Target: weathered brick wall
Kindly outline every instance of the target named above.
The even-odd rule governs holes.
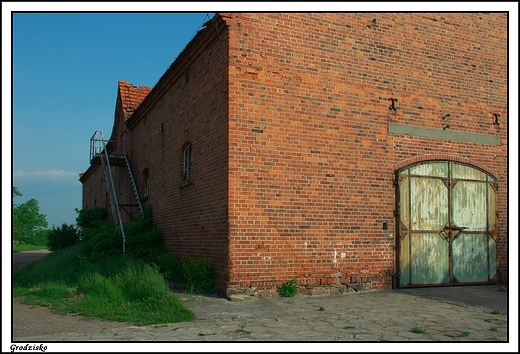
[[[131,118],[128,144],[125,149],[130,158],[135,177],[140,193],[144,193],[143,171],[148,168],[149,178],[149,197],[144,199],[145,204],[151,204],[155,223],[162,232],[168,249],[177,257],[201,258],[213,261],[216,268],[216,287],[223,290],[227,285],[227,169],[227,139],[228,135],[227,118],[227,43],[223,34],[213,30],[204,32],[202,38],[196,37],[193,43],[185,49],[170,70],[166,72],[147,99],[154,99],[154,103],[147,109],[145,100]],[[182,179],[183,149],[186,142],[192,142],[192,177],[189,183]]]
[[[498,180],[499,241],[498,245],[500,273],[506,277],[507,227],[507,14],[420,13],[266,14],[226,14],[230,38],[229,159],[230,287],[278,286],[290,278],[298,277],[300,285],[334,284],[339,273],[344,284],[354,277],[369,281],[376,288],[390,288],[394,268],[394,228],[395,190],[392,183],[395,169],[407,161],[427,160],[433,156],[468,160],[492,173]],[[501,146],[395,135],[388,133],[388,123],[396,123],[442,129],[444,114],[449,114],[449,130],[500,136]],[[493,112],[501,115],[499,126],[493,124]],[[394,97],[397,110],[388,109]]]
[[[106,203],[106,194],[105,179],[101,165],[97,168],[91,166],[90,168],[81,179],[82,181],[82,209],[89,209],[99,207],[106,208],[110,208]]]
[[[254,14],[221,14],[228,27],[223,26],[220,19],[198,34],[157,84],[151,94],[134,113],[121,152],[128,154],[139,190],[144,193],[143,171],[148,168],[150,196],[144,201],[153,205],[154,219],[165,236],[166,245],[175,255],[211,259],[216,263],[216,292],[229,294],[232,289],[279,286],[290,278],[298,278],[300,286],[356,282],[368,283],[375,288],[391,288],[395,261],[395,190],[392,179],[396,170],[412,163],[434,159],[447,159],[475,165],[498,180],[497,206],[499,218],[498,251],[501,280],[507,281],[507,18],[505,14],[389,14],[325,14]],[[449,124],[448,130],[501,137],[498,146],[389,133],[389,124],[404,124],[438,130]],[[100,168],[84,181],[84,207],[90,207],[106,194]],[[181,182],[183,145],[189,140],[193,145],[193,177],[190,183]],[[124,197],[131,203],[132,193],[128,184]],[[500,125],[493,124],[493,113],[500,114]],[[124,184],[124,173],[115,179]],[[396,110],[389,109],[393,97]]]
[[[104,172],[101,165],[92,165],[87,174],[82,179],[83,186],[82,201],[82,208],[86,209],[90,209],[98,207],[107,209],[107,216],[109,220],[114,220],[111,213],[110,200],[108,196]],[[118,195],[118,203],[120,206],[120,214],[123,222],[131,221],[139,212],[138,207],[130,204],[136,204],[136,199],[132,189],[129,175],[125,166],[111,166],[114,185]]]

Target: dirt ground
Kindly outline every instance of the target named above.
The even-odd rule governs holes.
[[[20,338],[34,336],[52,335],[57,333],[70,332],[82,332],[86,333],[99,331],[100,329],[123,328],[129,325],[125,323],[89,319],[76,315],[61,315],[55,314],[47,307],[25,305],[21,303],[22,298],[13,298],[13,312],[16,316],[13,316],[12,330],[13,338]]]

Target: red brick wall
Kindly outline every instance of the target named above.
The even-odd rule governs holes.
[[[101,166],[97,167],[91,166],[81,179],[82,181],[82,209],[89,209],[98,207],[107,208],[107,211],[110,212],[109,205],[106,205],[106,195],[105,178]]]
[[[336,273],[342,273],[342,282],[347,282],[353,277],[367,277],[375,288],[390,288],[394,269],[394,198],[393,175],[397,167],[405,161],[427,160],[432,156],[447,156],[453,159],[466,159],[494,174],[498,182],[499,241],[498,246],[500,274],[507,279],[507,14],[420,13],[266,14],[250,14],[233,14],[225,17],[230,29],[229,98],[229,160],[230,288],[278,285],[295,276],[301,285],[336,283]],[[500,136],[501,146],[394,135],[387,131],[390,122],[441,129],[443,123],[442,116],[450,113],[450,130]],[[500,126],[493,125],[493,112],[501,115]],[[390,98],[396,98],[397,111],[389,110]]]
[[[196,39],[193,45],[189,46],[159,82],[149,98],[157,101],[144,111],[145,100],[131,119],[139,118],[138,122],[132,121],[126,150],[131,161],[136,183],[142,196],[144,192],[143,171],[148,168],[149,178],[149,197],[144,200],[146,205],[151,203],[154,221],[163,234],[167,248],[178,257],[201,258],[213,261],[216,268],[216,287],[226,288],[227,252],[227,139],[228,135],[227,118],[227,41],[223,40],[212,30],[204,38],[204,44]],[[192,142],[192,177],[190,183],[182,180],[183,145],[187,142]]]
[[[369,280],[374,288],[391,288],[395,261],[394,172],[407,164],[438,158],[469,162],[496,177],[498,184],[499,239],[498,249],[501,280],[507,281],[507,16],[503,14],[392,14],[388,13],[298,14],[254,14],[222,14],[227,28],[219,20],[199,33],[166,73],[130,119],[124,151],[128,154],[139,190],[144,193],[143,171],[148,168],[150,193],[145,202],[152,204],[155,222],[164,234],[166,245],[175,255],[210,259],[216,263],[216,292],[253,286],[278,286],[292,278],[298,278],[299,285],[335,284],[340,273],[342,283]],[[388,123],[394,123],[441,129],[447,121],[449,130],[499,136],[500,146],[389,134]],[[92,205],[95,194],[105,195],[98,170],[84,181],[84,207]],[[189,140],[193,145],[193,177],[190,184],[181,181],[183,145]],[[493,125],[493,113],[501,114],[500,125]],[[390,109],[390,98],[397,99],[395,111]],[[95,193],[88,192],[91,186],[101,188]],[[132,198],[127,185],[126,199]],[[450,113],[449,121],[441,118]]]

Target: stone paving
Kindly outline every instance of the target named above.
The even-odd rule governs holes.
[[[186,306],[194,311],[197,319],[187,322],[145,326],[136,326],[125,323],[106,325],[101,320],[95,330],[83,331],[67,331],[39,336],[31,335],[30,330],[13,332],[13,340],[17,343],[49,343],[49,350],[60,343],[84,342],[80,348],[89,348],[88,343],[118,344],[117,348],[129,351],[139,350],[179,350],[181,343],[183,351],[190,350],[186,343],[205,343],[209,346],[197,347],[201,351],[231,350],[231,343],[248,343],[247,351],[255,351],[270,343],[279,343],[274,350],[294,351],[281,346],[289,342],[297,345],[298,351],[322,351],[326,346],[315,347],[315,342],[327,343],[344,342],[335,350],[352,351],[354,343],[370,343],[380,345],[386,351],[392,348],[392,343],[407,343],[428,344],[426,352],[437,344],[451,343],[449,351],[505,351],[518,352],[517,306],[512,317],[509,312],[507,287],[497,285],[481,285],[464,287],[437,289],[409,289],[350,292],[337,295],[299,295],[293,298],[275,297],[264,299],[252,297],[246,301],[230,301],[219,297],[178,292],[176,294]],[[144,342],[158,342],[153,347]],[[454,349],[458,343],[464,347]],[[70,350],[78,351],[77,346]],[[513,328],[509,328],[512,319]],[[472,343],[478,346],[468,347]]]
[[[253,298],[249,301],[235,302],[212,296],[177,293],[182,302],[196,313],[196,319],[188,322],[146,326],[136,326],[125,324],[115,328],[105,328],[101,325],[98,330],[86,333],[65,332],[42,336],[25,335],[20,337],[15,334],[14,339],[21,342],[100,341],[267,341],[299,341],[304,342],[327,341],[331,342],[340,341],[403,341],[464,342],[468,341],[489,342],[508,342],[508,316],[506,312],[487,307],[481,307],[427,298],[396,290],[376,290],[366,292],[313,296],[302,295],[292,298],[275,298],[261,299]]]

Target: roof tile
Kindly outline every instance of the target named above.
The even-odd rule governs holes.
[[[134,86],[127,82],[122,80],[118,80],[119,90],[119,95],[121,99],[121,106],[124,112],[125,120],[129,118],[131,115],[137,108],[152,89],[152,88],[145,86]]]

